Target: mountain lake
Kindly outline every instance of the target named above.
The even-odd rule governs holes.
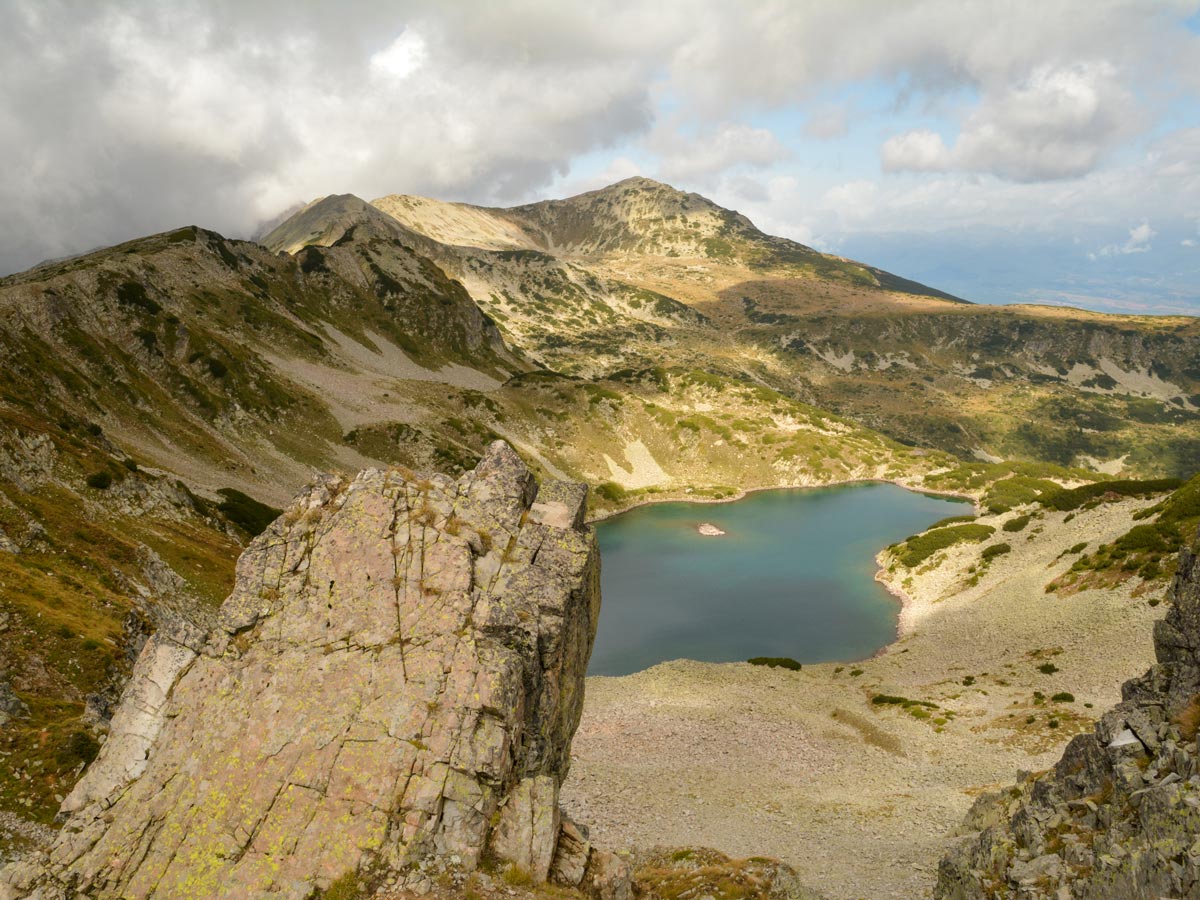
[[[761,490],[734,502],[715,504],[674,502],[642,506],[595,524],[602,560],[602,609],[589,675],[625,675],[664,661],[682,658],[712,662],[744,661],[757,656],[791,657],[803,663],[859,660],[870,656],[895,639],[900,603],[875,581],[876,553],[948,516],[972,512],[965,501],[913,492],[888,483],[862,483],[828,488]]]

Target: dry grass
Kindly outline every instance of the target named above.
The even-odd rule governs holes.
[[[1179,727],[1181,735],[1188,741],[1196,740],[1197,733],[1200,729],[1200,693],[1192,698],[1188,705],[1178,712],[1173,718],[1174,723]]]

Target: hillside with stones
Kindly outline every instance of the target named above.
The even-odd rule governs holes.
[[[1200,887],[1200,756],[1197,749],[1197,727],[1200,723],[1200,560],[1195,543],[1183,552],[1168,598],[1170,611],[1154,628],[1155,665],[1141,677],[1124,683],[1121,703],[1103,714],[1092,730],[1073,738],[1051,771],[1029,775],[1006,792],[980,798],[965,825],[980,832],[941,861],[936,896],[942,900],[1086,898],[1096,900],[1195,896]]]

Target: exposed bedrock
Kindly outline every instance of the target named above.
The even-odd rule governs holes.
[[[583,830],[561,817],[557,801],[582,707],[584,676],[600,611],[599,560],[594,535],[584,524],[585,487],[553,482],[539,486],[509,446],[497,441],[476,468],[456,481],[440,475],[425,480],[409,472],[368,470],[351,479],[327,476],[304,491],[275,523],[249,546],[238,563],[236,584],[211,634],[160,631],[146,643],[113,720],[111,735],[100,755],[62,805],[67,824],[49,854],[4,872],[0,897],[191,898],[308,898],[351,870],[381,880],[413,879],[430,860],[470,870],[486,858],[618,898],[628,892],[628,868],[616,856],[592,849]]]

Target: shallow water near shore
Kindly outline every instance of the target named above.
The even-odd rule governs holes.
[[[684,658],[712,662],[744,661],[755,656],[788,656],[805,663],[858,660],[868,657],[895,639],[899,604],[875,579],[877,552],[945,517],[970,512],[970,505],[955,499],[925,495],[882,482],[823,488],[761,491],[725,504],[664,503],[641,507],[596,524],[602,559],[602,609],[589,675],[629,675],[665,660]],[[725,532],[722,536],[704,536],[697,529],[706,522]]]

